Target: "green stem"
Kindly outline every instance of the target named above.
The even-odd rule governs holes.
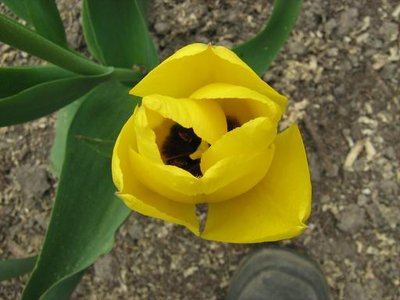
[[[99,75],[109,71],[109,67],[99,65],[48,40],[31,30],[11,19],[1,14],[0,15],[0,41],[39,57],[63,68],[82,75]]]
[[[114,70],[111,75],[111,77],[119,81],[124,82],[137,82],[141,80],[143,77],[143,73],[138,70],[134,70],[122,68],[114,68]]]

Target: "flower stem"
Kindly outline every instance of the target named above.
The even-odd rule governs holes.
[[[143,77],[143,73],[138,70],[127,69],[123,68],[114,68],[114,70],[111,75],[111,77],[119,81],[126,82],[136,82],[140,81]]]
[[[97,64],[70,50],[64,48],[48,40],[37,33],[9,18],[1,14],[0,15],[0,41],[22,50],[75,73],[83,75],[99,75],[109,71],[109,67],[104,66]]]

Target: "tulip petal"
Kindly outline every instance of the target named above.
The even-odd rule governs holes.
[[[238,197],[223,202],[209,203],[208,215],[205,229],[202,234],[202,238],[213,240],[235,243],[250,243],[268,241],[272,241],[289,238],[300,234],[305,228],[305,222],[310,214],[311,200],[311,187],[309,171],[304,147],[298,127],[294,125],[277,136],[275,143],[275,154],[266,176],[250,191]]]
[[[165,118],[172,120],[184,127],[188,128],[192,128],[196,135],[211,144],[213,143],[221,137],[227,132],[227,127],[225,115],[223,111],[216,101],[212,100],[180,99],[159,95],[151,95],[143,98],[142,105],[149,109],[158,113]]]
[[[149,189],[164,197],[174,201],[193,204],[201,201],[196,197],[202,193],[201,181],[187,171],[175,166],[156,163],[140,155],[131,148],[129,154],[130,168],[138,180]]]
[[[225,159],[221,160],[210,168],[207,172],[201,179],[203,186],[203,190],[205,194],[203,202],[209,203],[220,202],[233,198],[246,193],[259,183],[265,176],[272,160],[274,151],[274,146],[271,147],[252,155],[231,156]]]
[[[128,150],[132,147],[136,148],[135,142],[136,138],[135,133],[135,124],[134,120],[137,113],[138,108],[136,107],[133,114],[127,121],[124,125],[118,137],[114,146],[112,157],[112,177],[113,181],[119,192],[124,193],[126,186],[129,181],[126,179],[133,176],[132,172],[126,162],[129,161]],[[132,141],[134,141],[134,145],[132,145]]]
[[[271,163],[275,147],[271,145],[276,135],[276,129],[267,118],[262,117],[250,121],[242,126],[230,131],[203,153],[200,166],[204,175],[201,179],[203,184],[203,189],[206,196],[206,202],[220,202],[240,195],[248,191],[256,185],[266,174]]]
[[[196,207],[192,204],[186,204],[169,200],[162,197],[146,189],[142,185],[138,185],[138,189],[136,189],[135,197],[131,194],[117,194],[118,197],[121,198],[128,207],[133,210],[144,215],[156,218],[185,226],[189,230],[198,236],[199,234],[199,226],[196,215]]]
[[[142,97],[152,94],[160,94],[178,98],[186,98],[195,91],[204,86],[215,82],[226,83],[246,87],[267,96],[272,100],[280,105],[283,112],[286,104],[286,99],[273,89],[266,83],[232,51],[223,47],[200,44],[194,44],[183,48],[167,59],[145,76],[130,92],[131,94]]]
[[[205,51],[206,51],[209,46],[209,45],[201,43],[192,43],[178,50],[172,55],[166,59],[161,63],[163,63],[191,56],[197,55]]]
[[[152,113],[144,107],[139,107],[137,110],[137,115],[134,121],[135,125],[134,127],[136,136],[137,148],[139,153],[144,156],[159,163],[163,163],[159,149],[156,139],[156,135],[152,127],[158,127],[162,122],[163,118],[159,117],[156,125],[149,123],[155,123],[155,114],[148,115]]]
[[[224,82],[249,88],[267,96],[276,103],[281,106],[281,110],[284,111],[286,106],[287,101],[286,97],[281,95],[271,87],[264,81],[245,63],[239,58],[236,53],[225,47],[221,46],[212,47],[213,52],[223,61],[228,62],[235,65],[240,69],[240,74],[236,73],[232,74],[229,73],[231,70],[223,68],[220,69],[217,78],[212,82]],[[225,78],[229,78],[229,81],[225,80]]]
[[[208,169],[220,160],[231,156],[250,155],[263,151],[269,146],[270,146],[276,136],[276,128],[266,117],[261,117],[250,121],[239,127],[226,133],[223,137],[209,147],[203,154],[201,160],[201,169],[203,174],[206,174]]]
[[[214,83],[203,87],[193,93],[189,98],[198,99],[218,99],[226,115],[236,118],[241,124],[243,124],[253,118],[263,116],[268,117],[272,122],[277,123],[280,119],[283,113],[279,105],[266,95],[263,95],[257,92],[247,88],[224,83]],[[271,93],[270,97],[275,97]]]
[[[134,119],[137,112],[137,108],[134,113],[124,126],[115,144],[112,159],[112,174],[114,183],[119,191],[117,194],[125,203],[130,208],[145,215],[161,219],[183,225],[195,234],[199,235],[199,227],[195,211],[195,205],[191,204],[186,204],[169,200],[149,189],[138,181],[136,174],[131,167],[129,161],[129,149],[136,149],[135,125]]]

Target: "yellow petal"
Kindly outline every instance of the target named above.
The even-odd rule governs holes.
[[[117,194],[118,197],[121,198],[128,207],[133,210],[144,215],[160,219],[185,226],[188,229],[196,235],[199,235],[199,227],[196,215],[196,209],[194,204],[186,204],[173,201],[164,198],[156,194],[140,185],[138,189],[135,190],[135,195],[129,194]]]
[[[148,113],[149,113],[145,107],[141,106],[137,110],[136,118],[134,120],[134,128],[136,136],[137,148],[139,153],[144,156],[159,163],[163,163],[159,149],[156,140],[156,135],[152,127],[155,125],[150,124]],[[154,123],[154,117],[153,120]]]
[[[140,182],[149,189],[164,197],[174,201],[193,204],[201,202],[197,196],[202,193],[202,187],[199,178],[195,177],[187,171],[175,166],[156,163],[140,155],[135,151],[131,149],[130,152],[130,165],[132,171]]]
[[[249,88],[267,96],[281,106],[282,111],[284,112],[287,101],[287,99],[281,95],[260,78],[254,71],[237,56],[234,52],[227,48],[222,46],[216,46],[212,48],[213,52],[222,60],[236,65],[241,70],[241,74],[220,74],[219,78],[223,78],[230,77],[231,81],[219,80],[214,80],[214,82],[224,82]],[[227,68],[221,71],[231,71]]]
[[[272,143],[276,135],[276,129],[267,118],[263,117],[252,120],[245,124],[229,132],[220,139],[203,153],[200,167],[204,175],[201,179],[203,184],[206,202],[220,202],[240,195],[246,192],[256,185],[265,175],[268,169],[272,159],[274,150]]]
[[[209,169],[207,171],[201,179],[203,186],[203,190],[205,194],[203,202],[212,203],[225,201],[243,194],[253,188],[261,180],[265,177],[273,157],[274,148],[272,145],[271,147],[263,150],[251,155],[246,155],[232,156],[224,159],[215,164]]]
[[[193,128],[195,134],[209,143],[213,143],[226,133],[227,130],[226,119],[223,111],[216,101],[212,100],[180,99],[159,95],[151,95],[143,98],[142,105],[151,110],[157,112],[164,117],[172,120],[187,128]]]
[[[305,228],[305,222],[309,216],[311,204],[311,186],[307,160],[301,136],[297,126],[293,126],[277,136],[275,143],[275,154],[266,176],[250,191],[238,197],[222,202],[209,204],[207,222],[202,237],[206,239],[235,243],[250,243],[286,239],[300,234]]]
[[[129,159],[128,151],[130,147],[134,147],[136,150],[135,121],[135,117],[139,108],[137,106],[133,114],[124,125],[118,137],[114,146],[112,157],[112,175],[113,181],[117,188],[118,192],[124,192],[126,185],[130,182],[126,179],[133,175],[128,163]]]
[[[208,47],[204,44],[205,48],[199,47],[189,48],[187,52],[186,47],[185,47],[164,61],[146,75],[129,93],[142,97],[153,94],[160,94],[177,98],[184,98],[189,96],[194,91],[209,81],[209,77],[212,71],[213,56],[209,55]]]
[[[189,98],[198,99],[217,99],[227,116],[234,117],[242,124],[258,116],[264,116],[269,118],[273,123],[277,123],[280,119],[282,115],[282,111],[279,105],[270,99],[269,97],[244,87],[232,85],[224,83],[215,83],[203,87],[193,93]]]
[[[129,153],[129,149],[136,149],[135,123],[134,120],[137,113],[137,108],[134,114],[126,123],[120,133],[114,148],[112,159],[112,174],[113,180],[119,192],[117,195],[124,201],[127,206],[136,211],[145,215],[184,225],[195,234],[199,234],[198,224],[195,212],[195,206],[172,201],[161,196],[147,188],[136,179],[136,174],[130,166]]]
[[[223,137],[209,147],[203,154],[201,160],[201,170],[204,175],[208,169],[220,160],[231,156],[250,155],[263,151],[272,143],[276,135],[276,125],[273,125],[266,117],[261,117],[250,121],[239,127],[226,133]]]
[[[178,50],[172,55],[166,59],[165,59],[163,63],[175,60],[182,58],[196,55],[201,53],[205,51],[211,45],[199,43],[194,43],[186,46]]]
[[[226,83],[246,87],[267,96],[281,106],[283,112],[286,104],[286,99],[274,90],[267,84],[248,66],[234,53],[230,50],[220,46],[214,47],[209,45],[199,44],[194,44],[183,48],[179,51],[167,59],[145,76],[129,93],[142,97],[152,94],[160,94],[177,98],[186,98],[195,91],[204,86],[213,83]]]

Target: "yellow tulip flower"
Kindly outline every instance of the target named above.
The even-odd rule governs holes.
[[[112,160],[112,174],[119,196],[129,208],[142,214],[183,225],[195,234],[205,239],[235,243],[249,243],[280,240],[296,236],[304,230],[311,206],[311,187],[308,165],[304,147],[298,127],[294,125],[281,133],[277,134],[277,125],[285,109],[287,100],[257,76],[255,72],[227,48],[202,44],[191,44],[178,51],[155,68],[129,92],[134,95],[142,97],[142,102],[121,130],[115,145]],[[200,232],[195,205],[205,202],[208,206],[205,228]]]

